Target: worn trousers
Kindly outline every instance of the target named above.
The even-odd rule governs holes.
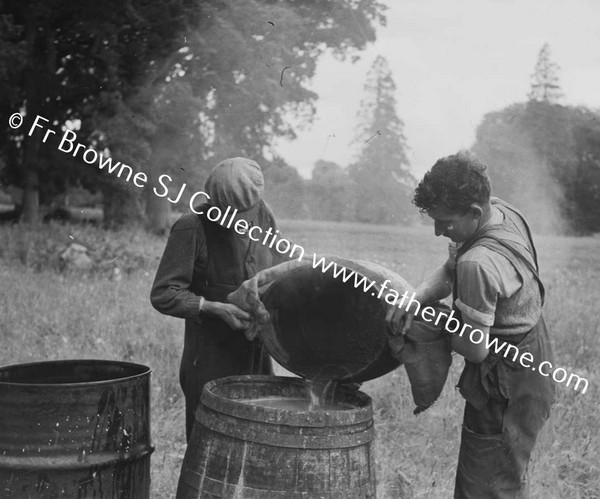
[[[529,461],[537,436],[548,416],[555,399],[555,383],[550,376],[545,376],[536,370],[542,361],[555,362],[543,317],[535,326],[517,345],[520,355],[515,361],[512,354],[506,357],[491,352],[480,365],[467,362],[458,386],[466,401],[454,494],[455,499],[520,499],[529,497],[527,474]],[[531,367],[524,367],[518,361],[523,352],[530,352],[535,360]]]

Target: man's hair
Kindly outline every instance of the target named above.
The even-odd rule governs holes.
[[[441,207],[445,207],[454,213],[465,214],[473,203],[484,204],[490,200],[490,180],[486,170],[486,166],[468,152],[459,152],[459,153],[439,159],[419,184],[416,189],[413,203],[419,208],[422,213]]]

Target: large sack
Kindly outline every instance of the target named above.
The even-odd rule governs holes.
[[[250,339],[258,333],[272,357],[286,369],[306,378],[331,378],[346,382],[361,382],[381,376],[403,364],[408,375],[417,413],[429,407],[438,397],[446,380],[451,358],[448,337],[441,330],[443,320],[438,327],[416,316],[411,328],[405,336],[392,336],[386,326],[385,315],[393,299],[406,293],[409,299],[414,289],[406,280],[394,272],[379,265],[364,261],[344,259],[333,255],[325,255],[326,262],[335,262],[324,274],[321,267],[313,268],[313,260],[290,261],[260,272],[228,297],[229,301],[252,313],[256,321],[247,333]],[[435,310],[446,313],[450,310],[441,304],[434,304]]]

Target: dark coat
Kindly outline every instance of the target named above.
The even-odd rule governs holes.
[[[185,319],[185,340],[180,369],[180,382],[186,398],[186,430],[189,439],[194,421],[194,415],[204,384],[211,380],[232,375],[272,373],[270,361],[259,339],[248,341],[242,331],[235,331],[219,318],[199,315],[200,295],[207,300],[225,302],[227,294],[235,290],[246,280],[277,262],[282,257],[266,245],[239,234],[234,230],[209,221],[202,215],[188,213],[181,216],[173,226],[158,268],[151,292],[151,304],[161,313]],[[275,233],[276,223],[272,210],[261,200],[260,206],[252,225],[261,227],[263,232],[271,228]]]

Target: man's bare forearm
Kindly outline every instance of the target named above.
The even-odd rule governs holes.
[[[449,260],[439,268],[422,282],[415,290],[415,297],[422,305],[444,299],[452,293],[453,283],[453,277],[452,262]]]

